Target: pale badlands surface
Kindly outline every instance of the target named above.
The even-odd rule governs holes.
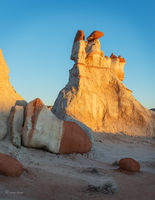
[[[113,200],[117,199],[122,200],[147,200],[155,200],[155,139],[138,138],[121,135],[102,134],[96,133],[94,134],[95,139],[94,150],[88,154],[57,155],[41,150],[27,148],[23,147],[19,150],[11,144],[7,138],[0,142],[0,153],[7,153],[15,157],[20,161],[21,161],[25,168],[25,172],[18,178],[6,177],[0,175],[0,199],[5,200],[11,200],[15,199],[20,200],[29,200],[33,199],[38,200],[47,199],[45,200],[61,199],[66,200],[70,199],[75,200],[81,199],[80,200],[91,199],[96,200],[107,199]],[[113,162],[124,157],[132,157],[141,163],[141,170],[139,173],[131,174],[124,174],[115,170],[117,167],[111,166]],[[107,195],[102,193],[90,192],[86,191],[88,185],[102,186],[105,183],[110,181],[116,189],[117,187],[115,194]],[[94,168],[98,171],[93,173],[90,172]]]

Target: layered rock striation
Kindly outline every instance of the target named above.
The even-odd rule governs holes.
[[[65,87],[60,92],[51,111],[59,118],[64,120],[70,117],[75,119],[83,123],[94,131],[96,132],[117,133],[124,133],[133,136],[155,136],[155,114],[141,105],[134,97],[131,90],[130,90],[121,82],[124,78],[124,71],[125,59],[120,56],[116,57],[113,53],[110,58],[104,55],[100,48],[100,42],[96,36],[93,40],[92,37],[94,33],[87,37],[92,39],[85,42],[83,31],[78,31],[75,37],[71,54],[71,58],[75,63],[73,67],[70,71],[69,81]]]
[[[7,134],[8,126],[8,121],[11,108],[16,104],[20,105],[24,105],[26,103],[22,97],[17,93],[11,84],[9,80],[9,69],[6,63],[2,54],[1,48],[0,50],[0,140]]]

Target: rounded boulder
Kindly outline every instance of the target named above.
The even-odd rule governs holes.
[[[131,158],[124,158],[120,160],[119,163],[119,167],[120,169],[132,172],[136,172],[140,171],[140,164],[135,160]]]
[[[103,36],[105,34],[103,32],[97,31],[93,31],[87,38],[88,42],[89,41],[95,40]]]
[[[23,172],[24,169],[22,164],[19,161],[12,157],[6,154],[4,154],[0,153],[0,174],[2,175],[15,177],[16,176],[20,176]]]

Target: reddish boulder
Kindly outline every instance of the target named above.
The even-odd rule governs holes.
[[[120,169],[132,172],[136,172],[140,171],[140,164],[135,160],[131,158],[124,158],[120,160],[119,163],[119,167]]]
[[[81,40],[85,40],[85,36],[83,30],[78,30],[75,37],[74,42],[75,43],[77,41]]]
[[[7,176],[20,176],[22,173],[24,169],[22,164],[19,161],[12,157],[6,154],[4,154],[0,153],[0,174]]]
[[[89,41],[95,40],[103,36],[105,34],[103,32],[97,31],[93,31],[87,38],[88,42]]]
[[[63,124],[63,130],[62,137],[60,145],[59,153],[65,153],[63,154],[72,153],[85,153],[89,152],[92,146],[92,144],[89,138],[82,128],[79,126],[74,122],[64,121]]]

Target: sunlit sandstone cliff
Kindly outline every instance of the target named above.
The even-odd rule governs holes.
[[[69,81],[65,87],[60,92],[51,111],[60,119],[67,119],[68,116],[76,119],[80,121],[96,132],[117,133],[123,133],[134,136],[155,136],[155,114],[151,111],[143,107],[134,97],[131,90],[130,90],[121,82],[124,78],[124,71],[125,59],[120,56],[118,57],[112,54],[110,58],[104,55],[100,48],[100,43],[98,38],[102,36],[101,32],[95,31],[87,38],[88,42],[84,40],[84,35],[83,31],[78,31],[74,40],[71,56],[71,58],[75,63],[73,67],[70,71]]]
[[[0,50],[0,139],[1,139],[6,135],[7,131],[8,119],[10,112],[11,108],[17,103],[18,104],[23,104],[22,100],[24,100],[14,89],[10,82],[9,81],[9,69],[6,63],[2,54],[1,48]]]

